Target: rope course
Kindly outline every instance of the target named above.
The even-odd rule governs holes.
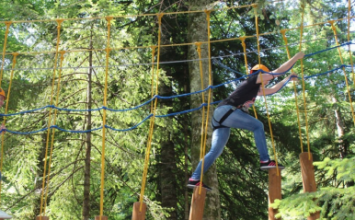
[[[125,132],[133,130],[149,120],[149,130],[144,163],[139,201],[141,210],[142,210],[149,163],[150,154],[156,118],[172,117],[202,110],[200,157],[202,161],[201,172],[201,180],[203,179],[204,167],[204,156],[206,152],[206,146],[208,126],[211,105],[217,104],[221,101],[212,101],[212,90],[242,80],[254,74],[259,74],[261,78],[263,95],[270,133],[272,146],[276,163],[277,173],[279,174],[278,162],[267,101],[262,78],[263,69],[248,75],[248,65],[247,54],[256,52],[258,56],[258,63],[261,64],[260,36],[281,34],[285,45],[279,47],[285,47],[289,60],[290,54],[288,40],[286,36],[287,31],[300,31],[299,50],[302,51],[304,28],[309,28],[321,25],[330,24],[334,34],[336,45],[305,55],[304,59],[320,54],[337,49],[339,54],[341,65],[328,71],[308,76],[304,76],[304,64],[302,58],[300,64],[301,72],[302,88],[308,149],[310,154],[310,147],[308,127],[305,80],[311,79],[342,70],[344,74],[347,91],[353,119],[355,126],[355,115],[352,103],[346,68],[351,68],[353,82],[355,82],[354,66],[350,46],[354,44],[350,38],[350,20],[355,17],[350,15],[351,5],[349,0],[348,11],[348,17],[304,26],[304,5],[301,5],[302,11],[302,21],[299,27],[264,33],[259,33],[259,23],[257,9],[258,5],[254,4],[217,9],[164,13],[82,18],[66,18],[51,20],[42,20],[0,21],[0,24],[6,24],[6,29],[4,38],[0,76],[0,88],[3,78],[3,71],[11,71],[6,100],[5,113],[0,115],[4,117],[2,124],[6,124],[6,117],[18,116],[40,112],[48,113],[46,126],[40,129],[31,131],[13,131],[9,129],[1,130],[1,146],[0,171],[2,173],[4,149],[4,131],[19,135],[26,135],[47,132],[44,159],[42,186],[40,205],[40,219],[45,216],[50,182],[50,176],[56,129],[63,132],[74,133],[86,133],[98,131],[102,131],[101,171],[100,194],[100,220],[102,220],[104,209],[105,160],[106,129],[118,132]],[[124,109],[117,109],[109,108],[107,103],[109,72],[110,67],[109,62],[111,51],[132,50],[135,49],[151,49],[151,63],[135,64],[131,65],[151,65],[151,98],[137,106]],[[59,107],[59,95],[61,88],[62,71],[68,67],[63,67],[64,55],[80,52],[105,52],[105,66],[87,67],[91,68],[100,67],[105,68],[103,94],[103,106],[90,109],[75,109]],[[16,69],[17,58],[22,55],[36,55],[39,54],[54,54],[54,64],[51,70],[53,70],[49,105],[24,111],[8,113],[8,107],[14,71],[23,69]],[[8,35],[12,24],[25,23],[36,23],[39,22],[56,22],[57,28],[56,51],[12,52],[6,52]],[[136,18],[148,16],[157,17],[158,23],[158,36],[157,45],[115,48],[111,46],[111,28],[113,24],[113,19],[122,18]],[[189,14],[191,13],[205,13],[207,24],[207,41],[188,43],[161,45],[162,16],[166,15]],[[107,25],[106,49],[86,49],[60,50],[61,42],[60,36],[63,23],[67,21],[100,20],[105,20]],[[169,96],[162,96],[158,94],[160,65],[165,64],[191,61],[198,61],[201,80],[201,90],[193,92]],[[240,9],[243,8],[250,8],[254,10],[256,32],[255,35],[216,40],[211,40],[210,17],[211,12],[226,10]],[[71,112],[102,112],[102,125],[89,130],[71,130],[60,127],[56,124],[58,111]],[[240,40],[244,52],[226,56],[244,55],[244,62],[246,74],[233,69],[216,60],[225,56],[211,57],[211,43],[226,42]],[[150,113],[139,122],[131,127],[120,129],[110,126],[107,122],[107,112],[126,112],[136,110],[150,104]],[[158,100],[175,99],[189,96],[201,94],[203,102],[198,107],[162,115],[157,114]],[[197,60],[187,60],[160,62],[161,49],[165,47],[178,47],[181,46],[195,46],[198,56]],[[212,85],[212,62],[228,71],[241,75],[241,77],[230,80],[217,85]],[[334,23],[348,19],[347,42],[339,44]],[[296,84],[293,82],[294,93],[299,131],[301,150],[303,152],[300,112],[298,105]],[[204,86],[202,61],[208,60],[208,87]],[[257,45],[257,51],[247,51],[245,40],[255,38]],[[348,46],[350,57],[350,64],[344,64],[341,48]],[[7,55],[12,56],[12,68],[7,69],[4,61]],[[201,45],[208,45],[208,57],[202,58],[201,51]],[[291,68],[282,73],[268,73],[274,76],[278,76],[290,71]],[[255,118],[257,118],[256,108],[253,106]],[[286,86],[291,79],[288,79],[282,87]],[[46,70],[50,68],[30,68]],[[1,180],[0,182],[0,203],[1,199]],[[201,194],[202,183],[198,190]],[[120,66],[129,66],[129,64],[124,64]],[[207,102],[205,96],[208,91]],[[57,79],[57,85],[54,84]]]

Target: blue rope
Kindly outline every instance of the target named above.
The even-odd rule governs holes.
[[[348,45],[355,44],[351,42],[346,42],[337,46],[332,47],[322,50],[312,53],[308,54],[307,54],[303,57],[308,57],[318,54],[331,50],[335,49],[339,47],[342,47]]]
[[[134,126],[126,129],[116,129],[107,125],[105,125],[105,127],[114,131],[118,131],[123,132],[132,130],[136,128],[147,120],[154,115],[152,114],[149,115],[140,122]]]
[[[95,111],[99,111],[103,109],[104,109],[104,107],[100,107],[95,109],[72,109],[62,108],[54,106],[52,108],[62,111],[67,111],[80,112],[84,112]]]
[[[31,110],[24,111],[16,113],[6,114],[0,114],[0,116],[11,116],[23,114],[30,113],[48,108],[52,108],[63,111],[99,111],[103,109],[115,112],[123,112],[132,110],[137,109],[143,106],[148,104],[152,101],[156,99],[169,99],[182,97],[202,93],[207,91],[210,89],[214,89],[223,86],[232,82],[238,81],[252,75],[261,73],[267,73],[275,76],[282,75],[289,71],[293,66],[289,68],[289,69],[282,73],[269,73],[262,70],[259,70],[247,76],[240,73],[228,67],[227,69],[233,72],[243,75],[243,76],[214,86],[210,85],[206,88],[202,90],[190,93],[182,94],[171,96],[161,96],[157,95],[145,102],[135,107],[126,109],[113,109],[103,106],[99,108],[93,109],[84,109],[82,110],[78,109],[74,109],[60,108],[53,105],[49,105],[39,108]],[[199,106],[199,107],[178,112],[168,114],[164,115],[158,115],[155,117],[160,118],[174,116],[188,113],[199,110],[203,107],[208,105],[204,103]],[[101,130],[103,126],[89,130],[68,130],[61,128],[56,125],[54,125],[49,128],[54,128],[64,132],[75,133],[86,133]],[[121,131],[121,132],[133,130],[150,118],[154,114],[150,114],[140,122],[132,127],[125,129],[116,129],[110,126],[106,125],[104,127],[115,131]],[[13,134],[27,135],[42,132],[48,130],[48,128],[43,128],[38,130],[27,132],[21,132],[4,129],[0,131],[6,131]],[[337,68],[321,73],[305,77],[303,78],[307,79],[316,77],[330,73],[336,71],[345,67],[353,67],[350,65],[342,65]],[[347,42],[340,45],[313,53],[305,55],[305,57],[309,57],[314,55],[340,47],[352,44],[351,42]],[[280,89],[287,85],[290,80],[289,78]],[[216,101],[211,103],[211,105],[217,104],[222,101]],[[218,64],[223,67],[227,67],[219,62]],[[299,76],[298,79],[302,79]]]
[[[205,92],[210,89],[214,89],[240,80],[252,75],[261,73],[267,73],[271,75],[276,76],[282,75],[288,72],[293,66],[284,72],[280,73],[271,73],[261,70],[261,69],[247,76],[242,73],[232,69],[223,64],[220,61],[216,60],[213,62],[232,72],[237,73],[244,76],[216,85],[212,86],[211,85],[204,89],[196,92],[182,94],[170,96],[163,96],[157,95],[145,102],[137,106],[132,108],[122,109],[114,109],[103,106],[99,108],[93,109],[70,109],[57,107],[53,105],[49,105],[39,108],[31,110],[24,111],[16,113],[4,114],[0,114],[0,116],[13,116],[23,114],[30,113],[48,108],[53,108],[62,111],[86,112],[89,111],[99,111],[105,109],[114,112],[124,112],[134,110],[148,104],[155,99],[170,99],[183,97],[197,94]],[[348,42],[332,47],[312,53],[304,55],[308,57],[321,53],[341,47],[353,44],[355,44],[351,42]],[[333,71],[332,70],[327,72],[318,74],[319,75],[323,75]],[[309,76],[304,79],[313,77]],[[349,66],[344,66],[347,67]]]
[[[164,115],[157,115],[154,117],[160,118],[169,117],[188,113],[199,110],[203,107],[209,105],[206,103],[202,103],[199,107],[182,111],[168,114]],[[143,123],[153,116],[153,114],[150,114],[140,122],[133,126],[129,128],[125,129],[116,129],[110,126],[106,125],[105,124],[105,128],[112,129],[110,130],[122,132],[129,131],[135,129]],[[56,125],[54,125],[49,128],[54,128],[55,128],[61,131],[72,133],[86,133],[95,131],[100,130],[101,130],[103,126],[89,130],[68,130],[61,128]],[[2,131],[6,131],[10,133],[24,135],[32,134],[42,132],[47,130],[48,128],[42,128],[42,129],[34,131],[26,132],[21,132],[13,131],[5,129],[0,130],[0,134]],[[344,67],[351,67],[351,65],[342,65],[337,68],[322,73],[304,77],[306,79],[312,78],[331,73],[332,72],[342,69]],[[280,90],[283,88],[290,82],[291,78],[295,78],[297,76],[293,76],[284,83],[280,89]],[[205,90],[209,89],[214,87],[215,88],[225,84],[225,83],[222,84],[214,86],[208,86]],[[218,101],[217,101],[210,103],[210,105],[214,105],[220,103],[221,101],[222,100]],[[159,96],[155,96],[155,97],[148,101],[151,101],[156,98],[159,98]],[[233,81],[239,80],[244,77],[244,76],[234,80]],[[301,77],[297,77],[298,79],[302,79]],[[271,94],[270,94],[266,96],[273,95]],[[145,104],[149,102],[147,102],[141,105]],[[167,97],[162,97],[165,98],[169,98]],[[256,74],[258,73],[254,73],[252,74]]]

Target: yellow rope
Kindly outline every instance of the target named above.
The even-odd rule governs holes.
[[[277,176],[279,176],[279,169],[278,164],[276,151],[274,141],[273,135],[271,122],[269,113],[268,108],[267,101],[265,93],[264,83],[263,81],[262,72],[260,72],[259,77],[260,75],[261,84],[262,84],[261,86],[265,102],[265,106],[267,115],[269,128],[270,132],[272,146],[274,154],[276,165]],[[257,5],[254,5],[255,22],[257,38],[258,52],[258,56],[259,64],[261,64],[260,54],[259,35],[258,19],[257,10]]]
[[[352,102],[351,93],[349,86],[347,77],[345,67],[343,66],[343,70],[346,84],[346,86],[348,94],[349,102],[351,107],[352,115],[354,124],[355,126],[355,119],[354,110]],[[336,29],[334,25],[334,21],[330,21],[331,27],[332,27],[335,38],[336,43],[337,47],[339,44],[338,39],[336,33],[337,35],[337,33]],[[339,56],[342,64],[343,65],[344,65],[344,63],[342,56],[341,50],[338,46],[337,50],[338,49]],[[352,54],[351,55],[352,57]]]
[[[300,141],[301,151],[303,154],[303,149],[302,134],[300,120],[300,116],[298,104],[297,93],[296,83],[293,81],[294,94],[295,98],[295,104],[297,113],[297,117],[299,132],[299,137]],[[288,43],[287,38],[285,34],[285,31],[281,31],[283,37],[284,43],[285,41],[286,50],[288,58],[289,59],[291,58],[288,46]],[[293,69],[291,69],[291,72],[294,73]]]
[[[104,182],[105,176],[105,147],[106,119],[106,109],[103,109],[103,114],[102,135],[102,142],[101,163],[101,175],[100,204],[100,220],[102,219],[103,214],[104,190],[104,186],[105,180]],[[107,40],[106,47],[105,74],[105,78],[104,97],[103,104],[106,108],[107,106],[107,96],[108,78],[109,58],[111,49],[110,46],[110,37],[111,25],[111,21],[113,18],[108,16],[107,18],[106,16],[107,26]]]
[[[209,86],[213,85],[212,84],[212,65],[211,61],[210,34],[210,15],[211,11],[209,10],[205,10],[207,23],[207,30],[208,46],[208,52],[209,70],[208,68],[209,74]],[[209,88],[207,104],[207,108],[205,124],[205,133],[203,150],[202,155],[206,155],[205,154],[206,149],[206,145],[208,126],[209,116],[210,106],[212,95],[212,90],[213,89]],[[200,179],[201,181],[203,180],[204,160],[204,156],[202,158],[201,175]],[[202,186],[202,184],[200,184],[199,190],[199,194],[201,194]]]
[[[349,43],[350,41],[350,26],[351,24],[350,25],[351,18],[350,20],[351,10],[351,0],[349,0],[348,3],[348,29],[347,38]],[[353,83],[355,86],[355,76],[353,62],[353,58],[351,57],[353,57],[351,49],[351,47],[349,44],[348,46],[350,59],[352,68],[351,67],[352,73]]]
[[[151,60],[152,65],[151,74],[152,72],[151,88],[151,98],[155,97],[154,96],[154,75],[155,77],[154,72],[154,62],[155,56],[156,46],[152,46],[151,49],[152,47],[152,62]],[[153,111],[154,103],[155,102],[151,102],[151,112]]]
[[[246,37],[240,37],[241,43],[243,48],[244,56],[245,67],[246,71],[246,75],[250,74],[249,73],[248,68],[249,70],[248,66],[247,55],[246,50],[246,46],[245,41]],[[256,110],[255,105],[253,105],[253,109],[255,118],[258,119],[257,113]]]
[[[66,53],[83,52],[94,52],[106,51],[106,49],[76,49],[74,50],[67,50]],[[146,46],[128,47],[115,48],[111,48],[112,51],[122,50],[143,49],[151,48],[152,46],[151,44],[150,46]],[[45,54],[56,53],[56,51],[42,51],[40,52],[17,52],[21,55],[32,55]],[[160,47],[169,47],[188,46],[192,46],[195,44],[193,43],[182,43],[180,44],[176,44],[160,45]],[[211,40],[210,43],[226,42],[231,41],[240,40],[240,38],[227,38],[229,39]],[[304,28],[307,27],[311,27],[323,24],[329,23],[329,21],[325,21],[327,22],[316,23],[311,25],[304,26]],[[267,32],[265,33],[259,34],[259,36],[270,35],[270,34],[274,34],[277,32]],[[287,31],[296,30],[300,28],[301,27],[297,27],[296,28],[286,29],[283,30]],[[253,35],[249,36],[243,36],[246,38],[252,38],[256,37],[256,35]],[[335,20],[333,21],[341,21],[346,19],[348,18],[344,18]],[[5,55],[10,55],[14,52],[7,52],[9,53],[5,53]],[[203,44],[207,44],[209,42],[200,42]],[[355,19],[355,16],[350,17]]]
[[[143,200],[146,182],[146,179],[148,170],[148,166],[150,154],[152,138],[154,129],[154,125],[156,112],[157,103],[157,99],[155,99],[153,110],[152,114],[153,114],[150,120],[150,126],[145,157],[145,161],[143,173],[142,183],[140,197],[140,201],[139,199],[140,205],[140,209],[138,210],[142,211],[143,204]],[[158,45],[157,64],[155,90],[155,94],[158,94],[159,76],[159,70],[160,52],[161,46],[160,48],[161,38],[161,20],[165,13],[161,13],[157,15],[158,19],[159,28],[158,31]]]
[[[17,53],[13,53],[13,57],[12,68],[9,85],[7,93],[6,100],[5,114],[7,114],[8,110],[9,101],[11,88],[12,84],[13,75],[15,67],[17,61],[16,59],[19,54]],[[6,132],[2,132],[1,135],[1,151],[0,168],[0,172],[2,173],[3,158],[4,152],[4,133]],[[0,202],[1,200],[1,194],[2,184],[1,186],[2,181],[0,181]],[[7,124],[6,123],[6,116],[4,116],[3,119],[3,125]]]
[[[0,89],[1,87],[3,76],[3,71],[5,64],[5,55],[7,43],[8,33],[9,33],[9,29],[12,23],[11,21],[7,21],[6,23],[5,21],[6,27],[6,29],[4,39],[3,50],[2,59],[2,63],[0,77]]]
[[[201,130],[200,135],[201,133],[200,150],[200,160],[204,158],[203,149],[206,143],[206,139],[204,139],[204,134],[206,131],[204,130],[205,114],[205,106],[202,106],[202,113],[201,126]],[[201,48],[201,43],[197,41],[196,45],[199,58],[199,66],[200,74],[201,86],[201,90],[205,89],[204,88],[203,69],[202,63]],[[205,100],[204,93],[201,93],[202,99],[202,103],[205,103]]]
[[[44,162],[44,167],[42,185],[41,199],[40,210],[40,215],[42,214],[42,208],[45,216],[45,207],[43,207],[44,198],[45,184],[46,176],[47,164],[48,148],[49,140],[51,129],[50,129],[52,118],[52,108],[50,108],[49,111],[47,129],[47,133],[46,146]],[[50,99],[50,105],[54,104],[53,103],[54,86],[56,73],[57,65],[58,53],[60,41],[60,32],[61,24],[63,20],[59,19],[57,19],[57,36],[56,51],[54,61],[53,73],[52,80],[52,85]],[[42,219],[42,216],[39,218]]]
[[[50,154],[48,167],[47,182],[45,191],[44,209],[44,213],[45,213],[47,201],[48,194],[50,181],[50,175],[52,159],[53,148],[54,144],[55,134],[55,128],[52,128],[52,133],[50,150]],[[59,101],[60,85],[61,78],[62,68],[64,57],[65,51],[60,51],[61,56],[60,57],[60,62],[58,74],[57,91],[56,98],[56,102],[55,106],[58,106]],[[57,125],[56,124],[57,109],[55,109],[53,116],[53,125]]]
[[[302,80],[303,96],[304,108],[305,120],[306,128],[307,140],[308,152],[309,160],[311,160],[310,146],[309,135],[308,117],[307,114],[307,105],[305,89],[304,71],[303,58],[300,60],[301,72]],[[303,50],[302,49],[303,30],[304,16],[304,6],[303,4],[301,5],[302,9],[301,27],[300,30],[300,40],[299,51]]]

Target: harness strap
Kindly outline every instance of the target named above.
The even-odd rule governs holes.
[[[218,121],[213,118],[216,121],[221,125],[217,126],[213,126],[213,130],[215,130],[219,128],[228,128],[227,126],[223,126],[222,123],[228,118],[231,113],[233,113],[236,109],[240,109],[238,107],[234,107],[234,106],[232,107],[224,114],[222,118]]]
[[[229,116],[230,114],[234,112],[237,108],[238,107],[233,107],[229,109],[228,112],[225,113],[223,117],[222,117],[218,123],[222,124]]]

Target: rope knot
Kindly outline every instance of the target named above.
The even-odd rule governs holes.
[[[158,20],[159,25],[161,25],[161,20],[164,15],[164,13],[159,13],[157,14]]]
[[[11,21],[5,21],[5,25],[8,27],[14,22]]]
[[[57,29],[60,29],[61,25],[61,23],[65,20],[63,19],[56,19],[57,23],[58,24]]]

